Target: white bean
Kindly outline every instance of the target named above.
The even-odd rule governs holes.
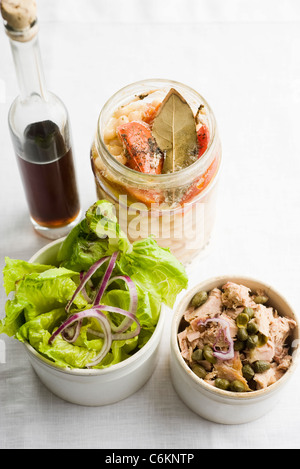
[[[117,155],[115,155],[115,159],[119,161],[121,164],[125,165],[127,163],[127,159],[123,151],[121,151],[123,152]]]
[[[133,111],[129,113],[128,118],[130,122],[135,121],[141,121],[143,116],[143,113],[140,111]]]
[[[117,156],[118,155],[122,152],[122,148],[118,145],[107,145],[107,147],[109,151],[113,156]]]
[[[122,148],[122,143],[118,137],[118,135],[116,138],[112,139],[109,143],[109,145],[114,146],[115,146],[115,145],[120,147],[121,150]]]
[[[115,118],[111,118],[104,130],[103,134],[105,142],[106,141],[108,141],[116,137],[116,124],[117,120]]]
[[[116,128],[117,127],[121,125],[125,124],[129,122],[129,119],[127,115],[121,115],[117,120]]]
[[[146,104],[141,101],[135,101],[137,102],[133,102],[121,107],[115,111],[114,116],[116,118],[118,118],[124,115],[128,116],[130,112],[132,112],[138,110],[142,110],[142,108],[145,108]]]

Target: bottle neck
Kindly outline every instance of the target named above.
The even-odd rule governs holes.
[[[28,39],[29,40],[21,41],[18,37],[14,37],[11,33],[9,37],[19,88],[21,101],[25,101],[29,99],[33,96],[38,96],[42,99],[46,100],[46,88],[40,52],[38,37],[37,33]]]

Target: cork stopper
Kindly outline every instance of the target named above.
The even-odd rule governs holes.
[[[37,9],[35,0],[1,0],[1,12],[5,25],[7,34],[17,40],[22,41],[26,41],[31,39],[33,35],[35,35],[36,31],[31,30],[36,21],[37,17]]]

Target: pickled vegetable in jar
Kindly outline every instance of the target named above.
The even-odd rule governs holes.
[[[221,147],[214,114],[203,97],[187,86],[177,82],[165,80],[145,80],[125,87],[110,98],[104,106],[100,114],[95,137],[91,150],[91,160],[98,198],[113,202],[122,228],[132,242],[152,235],[162,247],[169,248],[180,261],[186,264],[207,247],[211,238],[215,219],[217,183],[221,160]]]

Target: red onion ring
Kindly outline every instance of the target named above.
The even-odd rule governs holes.
[[[136,336],[140,333],[141,327],[139,322],[135,315],[128,311],[115,307],[103,305],[96,305],[93,309],[121,314],[125,316],[130,320],[130,325],[132,322],[136,322],[137,326],[134,331],[130,331],[122,334],[122,332],[127,329],[118,330],[118,328],[113,329],[111,321],[109,321],[111,329],[117,333],[111,335],[113,340],[126,340],[132,338]],[[89,333],[90,332],[100,337],[103,337],[103,333],[89,329]]]
[[[232,338],[231,338],[229,325],[227,321],[225,319],[216,317],[215,318],[211,318],[207,319],[203,322],[204,321],[199,321],[198,325],[202,325],[206,326],[208,323],[212,322],[216,322],[222,325],[222,330],[224,334],[225,339],[228,344],[228,350],[226,351],[219,351],[215,349],[215,344],[213,353],[215,357],[220,359],[221,360],[229,360],[234,358],[234,343]]]
[[[111,278],[108,283],[108,285],[115,281],[116,280],[120,279],[125,281],[129,290],[130,296],[130,303],[129,312],[135,316],[137,309],[138,301],[138,297],[136,287],[134,283],[129,276],[124,275],[120,275]],[[112,330],[117,333],[119,332],[123,332],[129,328],[133,321],[130,317],[126,317],[119,326],[116,326],[112,324]]]
[[[112,339],[110,324],[106,316],[99,309],[95,309],[91,308],[74,314],[67,318],[61,326],[53,333],[49,339],[49,344],[51,344],[58,335],[68,327],[75,322],[87,317],[92,317],[96,318],[99,322],[103,330],[104,334],[104,343],[102,347],[101,351],[95,358],[92,363],[88,364],[87,367],[94,366],[102,360],[106,355],[110,349],[111,345]]]
[[[92,303],[92,301],[88,295],[86,290],[85,285],[82,289],[82,293],[84,297],[87,302],[88,303]],[[80,272],[80,281],[82,281],[84,276],[84,272],[82,272],[84,271]]]
[[[109,256],[107,256],[103,258],[93,264],[90,268],[85,275],[83,275],[80,283],[76,289],[73,295],[68,303],[66,307],[66,311],[69,312],[69,310],[76,297],[81,291],[84,287],[87,282],[97,270],[101,265],[109,259]]]
[[[100,302],[104,292],[107,286],[107,284],[111,276],[113,270],[115,266],[116,260],[118,255],[118,251],[117,251],[112,254],[108,266],[104,275],[97,294],[94,303],[97,306]]]
[[[76,341],[80,333],[80,331],[82,323],[82,319],[78,320],[76,325],[72,324],[62,331],[62,333],[61,333],[65,341],[72,343]]]
[[[79,335],[81,327],[82,321],[83,320],[79,320],[76,325],[72,325],[65,329],[62,333],[63,338],[64,338],[67,342],[72,343],[76,341]],[[87,294],[85,287],[86,282],[89,280],[85,281],[82,287],[81,291],[85,300],[88,302],[86,303],[91,303],[92,301]],[[83,282],[84,278],[84,271],[80,272],[80,282]],[[69,311],[70,305],[68,307],[67,311]],[[74,297],[73,302],[75,298],[76,297]],[[78,291],[77,294],[79,293]]]
[[[101,318],[100,323],[101,323],[104,334],[104,343],[99,353],[94,359],[92,362],[86,365],[88,369],[89,368],[95,366],[101,362],[103,360],[110,350],[112,342],[112,337],[110,324],[107,318],[102,312],[97,309],[96,311],[100,314],[101,314]]]
[[[138,296],[135,284],[129,276],[121,275],[110,278],[114,268],[118,254],[117,250],[111,257],[107,256],[94,263],[90,268],[86,274],[80,273],[80,283],[71,298],[66,307],[66,312],[68,312],[77,295],[82,291],[86,296],[87,301],[91,302],[90,298],[86,295],[85,285],[92,276],[103,263],[109,260],[108,266],[100,284],[93,306],[86,310],[72,314],[59,326],[49,339],[50,345],[60,332],[64,340],[70,343],[75,342],[79,335],[82,324],[84,318],[93,317],[97,319],[101,326],[103,333],[90,329],[88,331],[104,339],[104,343],[99,354],[95,358],[87,367],[91,367],[96,365],[102,361],[109,351],[111,347],[112,340],[124,340],[132,338],[136,336],[140,333],[141,327],[139,322],[135,315],[137,310],[138,300]],[[99,304],[105,290],[109,284],[117,280],[124,280],[128,288],[130,295],[130,304],[129,311],[116,307]],[[119,326],[115,326],[102,311],[117,313],[126,316]],[[136,322],[137,326],[133,331],[127,331],[133,322]]]

